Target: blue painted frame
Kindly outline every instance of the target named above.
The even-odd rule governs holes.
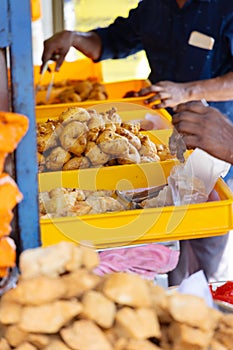
[[[0,46],[8,44],[10,51],[11,96],[12,100],[12,111],[18,113],[25,115],[29,118],[29,129],[26,135],[19,144],[15,153],[15,159],[16,181],[20,190],[24,197],[23,201],[17,206],[17,221],[19,232],[19,251],[40,246],[41,246],[39,216],[38,193],[38,170],[37,155],[36,132],[35,107],[34,90],[31,25],[31,17],[30,0],[1,0],[0,10],[1,12],[1,19],[0,26],[5,24],[9,29],[7,34],[5,29],[2,34],[0,30]]]

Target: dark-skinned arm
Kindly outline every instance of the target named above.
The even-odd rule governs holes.
[[[102,47],[102,43],[100,37],[94,31],[84,32],[70,31],[64,30],[64,31],[57,33],[48,39],[44,41],[44,47],[42,59],[41,71],[48,60],[52,60],[56,61],[56,66],[55,70],[58,72],[64,60],[66,55],[71,47],[75,48],[84,54],[84,55],[93,60],[97,60],[100,56]]]
[[[233,164],[233,123],[224,115],[218,110],[214,108],[204,106],[201,102],[190,102],[177,106],[176,113],[173,117],[172,121],[178,132],[182,134],[185,143],[189,149],[200,148],[207,152],[213,156]]]

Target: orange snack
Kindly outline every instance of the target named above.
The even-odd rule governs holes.
[[[0,175],[0,212],[4,210],[9,210],[13,209],[14,206],[21,201],[23,197],[17,186],[15,182],[8,174],[4,173]]]
[[[4,237],[0,239],[0,277],[4,277],[7,272],[7,268],[16,266],[15,265],[16,255],[16,250],[14,241],[10,238],[8,237]]]
[[[1,238],[1,237],[9,235],[11,231],[11,226],[10,224],[13,217],[13,212],[10,210],[4,210],[0,211],[0,240]]]
[[[5,160],[7,155],[8,154],[4,152],[0,152],[0,173],[2,173],[4,165]]]
[[[0,152],[4,152],[9,153],[13,151],[17,146],[19,142],[26,133],[28,129],[29,123],[29,121],[27,117],[23,115],[9,112],[0,112]]]

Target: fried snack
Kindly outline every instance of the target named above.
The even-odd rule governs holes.
[[[16,325],[9,325],[11,326],[7,327],[5,334],[5,337],[7,341],[12,347],[16,347],[28,339],[27,338],[28,333],[22,330]]]
[[[75,92],[79,94],[81,99],[81,101],[83,101],[87,99],[93,88],[93,86],[91,82],[87,80],[82,80],[84,81],[78,81],[74,86],[74,88]]]
[[[88,96],[88,100],[106,100],[108,97],[105,86],[99,83],[94,83],[92,86],[92,90]]]
[[[84,350],[113,350],[113,348],[107,339],[103,331],[96,325],[92,321],[88,320],[80,320],[75,322],[70,326],[61,330],[61,336],[65,343],[73,349]]]
[[[73,121],[84,122],[88,122],[90,119],[91,118],[89,113],[86,109],[79,107],[73,106],[75,107],[70,107],[66,110],[62,112],[59,116],[59,122],[65,125]]]
[[[13,302],[9,302],[4,300],[6,294],[1,297],[0,310],[0,320],[1,324],[6,325],[15,324],[19,322],[21,317],[22,307],[20,304]]]
[[[138,136],[141,142],[141,148],[139,152],[141,156],[146,156],[151,157],[153,158],[156,154],[157,156],[157,151],[156,146],[150,139],[148,135],[146,135],[139,133],[139,135]]]
[[[174,349],[193,349],[200,350],[207,349],[213,335],[213,332],[205,331],[203,329],[191,327],[185,324],[177,322],[173,322],[169,328],[169,332],[171,337],[172,337],[174,346]]]
[[[149,292],[146,281],[140,278],[139,275],[129,274],[120,272],[108,276],[103,285],[103,293],[110,299],[121,305],[126,305],[134,307],[148,307],[151,305],[151,301]]]
[[[63,273],[76,270],[77,268],[81,267],[82,261],[83,252],[81,249],[70,242],[66,242],[64,241],[52,246],[49,246],[42,249],[40,248],[28,249],[21,253],[19,267],[22,275],[24,279],[28,279],[42,275],[52,277],[56,277]]]
[[[58,94],[53,102],[54,103],[58,103],[81,102],[82,100],[79,94],[75,92],[75,88],[73,87],[69,87],[67,88]]]
[[[140,163],[140,159],[141,159],[137,149],[131,144],[129,144],[127,152],[124,153],[123,156],[118,158],[118,164],[124,165],[125,164],[136,164]]]
[[[44,348],[42,349],[45,350],[71,350],[71,348],[66,346],[63,341],[59,338],[57,336],[57,339],[52,339],[50,343]]]
[[[140,139],[136,136],[130,131],[122,127],[117,127],[116,132],[118,134],[127,138],[130,143],[131,144],[138,150],[140,150],[141,146],[141,142]]]
[[[91,208],[89,214],[94,214],[110,212],[121,211],[125,209],[123,205],[120,202],[113,198],[108,196],[103,196],[97,197],[93,196],[89,196],[86,200],[86,202]]]
[[[49,344],[50,338],[48,335],[42,334],[37,334],[29,333],[27,336],[27,341],[31,342],[29,343],[35,346],[39,349],[43,349]]]
[[[67,161],[63,166],[63,170],[71,170],[87,168],[90,166],[90,162],[88,158],[84,156],[76,156]]]
[[[98,276],[90,272],[87,269],[81,268],[80,269],[65,275],[61,277],[63,281],[66,285],[67,287],[67,291],[65,295],[66,300],[67,299],[75,297],[79,297],[83,295],[84,293],[93,289],[100,283],[101,278]]]
[[[76,300],[64,301],[60,300],[52,303],[39,305],[40,306],[26,306],[22,309],[21,318],[18,325],[23,330],[27,332],[41,333],[50,334],[56,333],[68,322],[74,317],[80,314],[82,310],[82,304]]]
[[[135,135],[138,135],[141,127],[140,124],[140,122],[136,121],[126,121],[121,123],[121,127],[127,130],[128,130]]]
[[[129,143],[127,139],[126,138],[115,133],[111,130],[107,129],[101,133],[100,134],[96,141],[97,145],[98,144],[102,151],[106,153],[111,155],[120,156],[126,153],[127,155],[129,148]]]
[[[99,166],[103,165],[109,161],[110,157],[110,155],[102,151],[100,147],[93,142],[92,141],[88,141],[87,146],[85,151],[85,155],[90,161],[93,166]]]
[[[156,316],[152,310],[148,308],[139,308],[134,310],[128,307],[123,307],[117,312],[116,317],[117,327],[120,327],[121,334],[128,338],[139,339],[146,339],[154,337],[159,339],[161,336],[160,326],[158,320]]]
[[[100,113],[100,114],[103,118],[105,122],[106,128],[111,127],[113,125],[117,126],[115,127],[120,127],[122,122],[121,118],[117,112],[117,109],[114,107],[112,107],[112,108],[104,113]]]
[[[13,239],[7,236],[5,237],[1,237],[0,240],[0,269],[1,267],[0,274],[0,278],[6,276],[7,274],[7,268],[13,267],[15,266],[16,252],[16,247],[14,242]]]
[[[3,350],[11,350],[11,348],[7,341],[5,340],[7,339],[1,338],[0,339],[0,349]]]
[[[174,158],[174,156],[172,156],[170,152],[168,147],[165,145],[161,144],[156,144],[157,152],[157,153],[161,161],[163,161],[169,159]]]
[[[27,342],[25,342],[19,345],[19,346],[14,349],[16,350],[37,350],[37,348],[29,343]]]
[[[65,126],[60,136],[60,140],[61,144],[64,149],[73,153],[78,156],[80,156],[84,151],[86,147],[87,141],[87,137],[88,128],[86,124],[78,121],[72,121]]]
[[[51,171],[61,170],[64,164],[71,158],[71,154],[61,147],[59,146],[55,148],[54,148],[46,158],[45,161],[47,170],[53,170]]]
[[[28,129],[29,123],[29,121],[27,117],[23,115],[9,112],[0,112],[0,132],[1,138],[0,151],[2,152],[9,153],[13,152],[22,138],[26,133]]]
[[[116,311],[116,307],[115,303],[111,301],[107,298],[101,293],[97,291],[90,291],[86,293],[82,299],[83,308],[82,315],[87,318],[93,321],[98,325],[104,329],[112,327],[113,323],[114,323]]]
[[[15,206],[18,203],[24,198],[18,188],[17,184],[15,182],[8,174],[4,173],[3,172],[0,176],[0,212],[3,212],[8,210],[12,210]],[[6,200],[7,197],[7,202]]]
[[[210,328],[210,327],[214,321],[214,318],[211,318],[210,310],[204,300],[204,299],[196,296],[174,293],[169,296],[168,301],[169,312],[174,320],[180,323],[184,323],[191,327],[198,327],[204,331]]]
[[[88,140],[93,141],[95,141],[97,138],[99,134],[99,132],[103,131],[105,128],[105,123],[103,118],[101,115],[95,114],[90,111],[88,112],[91,113],[92,113],[91,118],[88,122],[88,127],[89,131],[88,136]]]
[[[20,280],[20,282],[16,288],[9,290],[9,293],[6,294],[4,299],[5,301],[18,303],[24,305],[24,304],[31,305],[38,305],[55,301],[61,298],[65,295],[66,291],[66,287],[64,283],[61,279],[57,278],[50,278],[47,276],[39,276],[33,278],[29,280]]]

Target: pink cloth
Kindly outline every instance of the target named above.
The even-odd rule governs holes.
[[[166,273],[174,269],[177,265],[179,257],[179,252],[171,249],[163,245],[159,244],[147,244],[149,245],[135,246],[137,247],[124,248],[109,250],[104,251],[99,253],[100,257],[100,262],[99,266],[95,269],[95,273],[101,276],[105,274],[116,272],[129,272],[136,273],[143,276],[148,279],[154,279],[157,274],[162,273]]]

